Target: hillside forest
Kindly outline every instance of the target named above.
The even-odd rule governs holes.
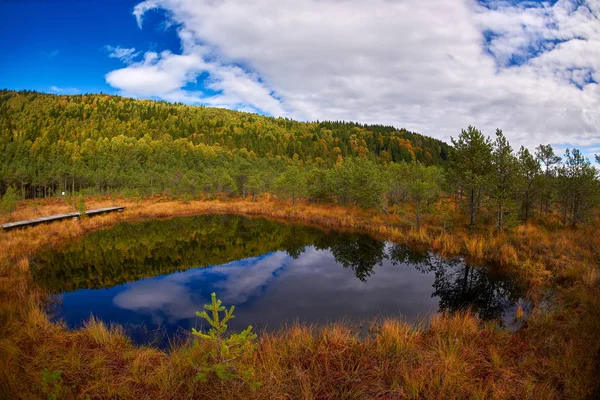
[[[418,226],[423,216],[445,206],[449,214],[462,210],[470,225],[487,224],[502,228],[549,214],[559,215],[562,224],[573,226],[589,221],[600,201],[599,172],[578,149],[569,149],[559,156],[550,145],[540,145],[533,152],[523,147],[514,150],[500,128],[490,138],[472,125],[458,132],[451,145],[413,132],[388,126],[329,121],[303,122],[229,110],[146,100],[137,100],[103,94],[62,96],[26,91],[1,90],[0,95],[0,192],[3,196],[2,209],[10,213],[12,199],[69,195],[118,194],[143,197],[159,193],[186,199],[240,197],[254,199],[266,193],[291,201],[330,202],[396,212],[408,204],[411,210],[410,220]]]

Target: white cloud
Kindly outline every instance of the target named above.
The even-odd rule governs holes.
[[[392,124],[446,140],[468,124],[476,125],[490,135],[496,127],[502,128],[516,146],[523,144],[531,147],[541,143],[572,143],[584,147],[600,142],[600,86],[600,40],[600,4],[590,1],[560,0],[553,5],[525,6],[503,1],[487,2],[487,8],[472,0],[394,0],[147,0],[137,5],[133,11],[141,28],[145,12],[162,8],[181,39],[181,54],[147,52],[143,60],[107,74],[107,82],[127,95],[158,98],[242,109],[258,109],[271,114],[310,120],[350,120],[372,123]],[[208,77],[198,90],[188,90],[200,75]]]
[[[167,279],[163,280],[142,280],[128,285],[128,288],[114,297],[113,302],[116,307],[141,313],[152,315],[155,323],[162,323],[164,318],[172,323],[178,320],[189,318],[194,316],[195,311],[198,307],[194,301],[192,294],[186,286]]]
[[[58,94],[79,94],[80,92],[81,91],[77,88],[63,88],[56,86],[52,85],[51,87],[50,85],[50,91],[51,91]]]
[[[123,48],[119,46],[115,47],[108,45],[103,48],[108,52],[110,58],[116,58],[122,61],[127,64],[133,63],[135,58],[141,53],[137,52],[135,48]]]
[[[273,279],[275,273],[283,268],[283,262],[290,258],[285,252],[276,252],[268,255],[240,260],[214,267],[199,268],[169,275],[162,279],[146,279],[127,284],[126,289],[114,297],[113,302],[116,307],[141,313],[151,315],[155,323],[162,323],[166,321],[173,323],[179,320],[191,318],[195,315],[195,311],[202,308],[202,303],[209,296],[196,288],[192,290],[190,286],[193,281],[201,281],[212,275],[218,275],[224,279],[213,284],[219,293],[219,298],[227,304],[244,304],[251,296],[257,296],[264,287]]]

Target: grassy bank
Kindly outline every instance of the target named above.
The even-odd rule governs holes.
[[[105,198],[86,199],[88,209],[118,204],[128,206],[124,213],[104,215],[79,221],[65,221],[0,234],[0,353],[0,398],[43,399],[55,394],[60,398],[279,398],[541,398],[590,398],[598,394],[600,346],[600,282],[598,272],[600,241],[598,224],[576,230],[564,229],[552,224],[519,226],[506,234],[494,230],[468,231],[460,220],[431,217],[417,231],[400,215],[326,205],[280,203],[267,197],[256,202],[238,200],[185,202],[156,198],[139,201]],[[521,331],[512,335],[469,314],[436,316],[426,331],[392,319],[373,326],[366,340],[342,325],[331,325],[319,331],[303,326],[294,326],[273,334],[261,334],[252,362],[260,386],[254,390],[240,381],[195,381],[197,359],[202,356],[203,348],[181,345],[169,352],[132,346],[119,327],[108,327],[97,321],[90,321],[84,330],[71,331],[50,322],[42,310],[44,294],[31,282],[28,259],[46,246],[58,247],[89,232],[112,226],[118,222],[211,213],[230,213],[261,216],[332,228],[364,231],[386,240],[425,246],[448,256],[461,254],[480,262],[492,262],[519,278],[529,289],[529,296],[537,305]],[[21,203],[11,219],[15,220],[74,210],[62,199]]]

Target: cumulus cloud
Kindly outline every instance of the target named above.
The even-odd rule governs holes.
[[[153,9],[163,9],[169,24],[176,27],[181,43],[181,52],[144,53],[144,58],[106,75],[107,83],[128,95],[263,111],[273,115],[309,120],[351,120],[369,123],[391,124],[447,140],[470,123],[491,134],[496,127],[502,128],[515,145],[535,146],[540,143],[591,145],[600,142],[600,7],[596,1],[560,0],[554,3],[489,0],[484,2],[428,0],[391,1],[387,0],[311,0],[297,1],[261,0],[146,0],[133,8],[138,24],[142,29],[144,14]]]
[[[80,92],[81,91],[77,88],[63,88],[56,86],[52,85],[49,90],[57,94],[79,94]]]
[[[274,279],[275,275],[285,267],[285,262],[291,258],[285,253],[280,251],[265,256],[249,259],[250,263],[241,263],[238,261],[221,266],[215,269],[214,272],[225,277],[225,279],[216,283],[214,287],[218,288],[222,298],[225,303],[234,304],[241,304],[246,302],[253,296],[259,295],[262,290]]]
[[[185,285],[170,281],[168,280],[144,280],[128,285],[128,289],[118,294],[113,300],[114,306],[124,309],[134,311],[152,316],[155,323],[160,324],[166,321],[173,323],[180,320],[189,318],[193,316],[198,306],[194,300],[193,295]]]
[[[146,52],[142,60],[138,62],[130,62],[127,67],[110,72],[106,76],[107,83],[121,90],[124,95],[148,97],[157,97],[162,99],[192,103],[201,103],[212,106],[218,106],[238,109],[249,106],[251,110],[259,110],[276,115],[286,114],[278,100],[272,97],[269,90],[261,83],[257,74],[247,72],[235,65],[224,65],[216,61],[206,61],[209,57],[209,50],[203,46],[194,46],[182,54],[175,54],[169,51],[164,51],[160,53],[152,52]],[[184,90],[185,85],[196,82],[198,76],[203,73],[207,73],[209,77],[204,83],[204,87],[197,90]],[[205,91],[209,92],[208,96]]]
[[[275,327],[298,318],[312,322],[338,319],[342,316],[361,318],[371,318],[375,309],[383,315],[403,314],[409,321],[415,321],[437,309],[439,298],[431,296],[434,276],[419,271],[409,264],[392,265],[389,260],[385,260],[368,279],[368,284],[357,279],[353,271],[338,264],[329,250],[318,250],[309,245],[298,259],[294,259],[285,252],[279,251],[211,267],[198,268],[160,278],[147,279],[126,284],[125,289],[114,297],[113,304],[119,308],[150,316],[155,324],[167,323],[176,324],[194,317],[196,311],[209,301],[211,292],[215,292],[226,305],[235,305],[241,312],[237,314],[232,326],[243,327],[250,325],[270,326]]]
[[[219,298],[228,304],[240,305],[246,302],[250,297],[258,295],[284,266],[284,261],[290,258],[285,252],[277,252],[266,255],[236,261],[216,267],[208,267],[189,270],[181,273],[176,273],[160,279],[149,279],[127,284],[127,288],[112,299],[115,306],[124,309],[134,311],[152,316],[154,322],[159,323],[167,321],[171,323],[192,317],[207,301],[209,292],[203,292],[198,284],[205,284],[212,277],[217,276],[222,279],[214,283],[214,288],[219,294]]]

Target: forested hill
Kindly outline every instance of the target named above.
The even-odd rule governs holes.
[[[146,142],[183,140],[182,146],[203,144],[208,146],[235,151],[245,149],[259,157],[295,157],[306,162],[313,162],[331,165],[338,161],[338,157],[370,155],[384,162],[417,160],[426,165],[440,165],[445,161],[449,146],[444,142],[390,126],[370,125],[342,122],[297,122],[289,119],[269,117],[224,109],[133,99],[107,95],[85,95],[63,96],[27,91],[18,92],[3,90],[0,94],[0,144],[4,152],[36,152],[44,149],[49,150],[60,142],[74,151],[73,146],[99,146],[108,138],[113,144],[126,142],[128,146],[138,145],[131,140]]]

